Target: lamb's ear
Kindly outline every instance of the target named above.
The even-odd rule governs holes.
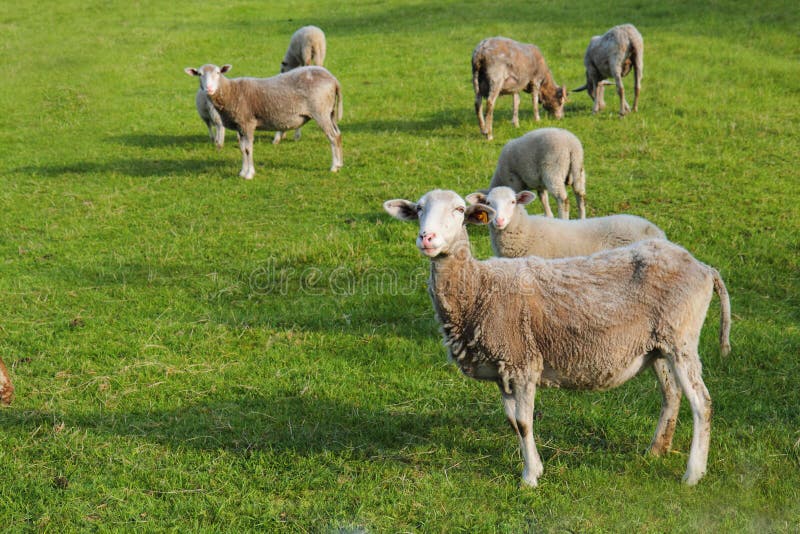
[[[402,199],[395,199],[384,202],[383,206],[385,211],[397,219],[401,220],[410,221],[417,220],[419,217],[419,208],[417,203]]]
[[[464,198],[471,204],[486,204],[487,197],[485,193],[479,191],[469,194]]]
[[[524,205],[528,204],[536,198],[535,194],[529,191],[525,190],[520,192],[516,196],[516,200],[518,204]]]
[[[489,224],[495,218],[495,210],[484,204],[474,204],[466,208],[465,213],[465,222],[470,224],[483,225]]]
[[[187,75],[194,76],[198,76],[200,75],[199,71],[196,68],[188,67],[184,69],[184,71]]]
[[[229,71],[232,67],[233,66],[229,64],[225,64],[220,68],[220,72],[223,73],[225,73]]]

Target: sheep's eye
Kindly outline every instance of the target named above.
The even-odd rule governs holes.
[[[512,200],[511,203],[512,205],[516,204],[516,200]]]
[[[463,214],[465,212],[465,208],[460,206],[459,206],[455,208],[455,212],[456,211]]]

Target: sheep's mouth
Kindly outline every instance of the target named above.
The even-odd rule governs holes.
[[[434,257],[438,255],[441,251],[441,247],[426,247],[420,246],[419,249],[423,254],[429,257]]]

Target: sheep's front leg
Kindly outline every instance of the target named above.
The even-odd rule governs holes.
[[[556,198],[557,202],[558,217],[561,219],[569,219],[569,207],[568,196],[565,190],[563,193],[559,193]]]
[[[519,116],[518,114],[519,110],[520,98],[519,93],[513,93],[513,108],[512,123],[514,127],[519,127]]]
[[[520,442],[524,465],[522,476],[522,482],[533,487],[537,486],[538,480],[543,471],[543,465],[535,445],[533,434],[533,418],[535,391],[535,380],[531,378],[521,383],[515,382],[512,387],[512,394],[514,405],[514,420]]]
[[[538,195],[543,207],[546,217],[553,217],[553,214],[549,204],[549,200],[548,193],[546,189],[538,189]]]
[[[534,120],[537,122],[540,121],[539,106],[538,108],[539,98],[539,86],[534,86],[531,93],[532,103],[534,116]]]
[[[242,155],[242,168],[239,174],[243,179],[251,179],[255,176],[255,171],[252,152],[253,148],[253,142],[254,130],[248,131],[239,131],[239,144]]]
[[[496,84],[492,88],[488,97],[487,96],[486,113],[486,123],[485,127],[486,131],[486,138],[491,141],[493,138],[493,115],[496,101],[500,94],[501,88],[501,84]]]
[[[275,135],[273,139],[272,144],[276,145],[280,143],[286,136],[286,132],[284,131],[276,131]]]
[[[216,124],[216,132],[214,140],[215,144],[218,149],[222,148],[224,144],[225,134],[225,127],[220,124]]]

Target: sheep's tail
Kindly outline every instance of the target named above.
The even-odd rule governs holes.
[[[727,356],[731,351],[730,340],[731,316],[729,295],[720,274],[717,270],[712,268],[713,282],[715,291],[719,297],[720,301],[720,333],[719,337],[720,343],[720,351],[723,356]]]
[[[474,54],[472,60],[473,88],[476,95],[480,94],[480,76],[482,71],[484,67],[483,62],[483,56],[480,54]]]
[[[572,90],[572,92],[579,92],[587,90],[588,86],[588,84],[584,84],[584,85],[578,88]]]
[[[341,120],[343,116],[343,96],[340,85],[337,85],[337,120]]]

